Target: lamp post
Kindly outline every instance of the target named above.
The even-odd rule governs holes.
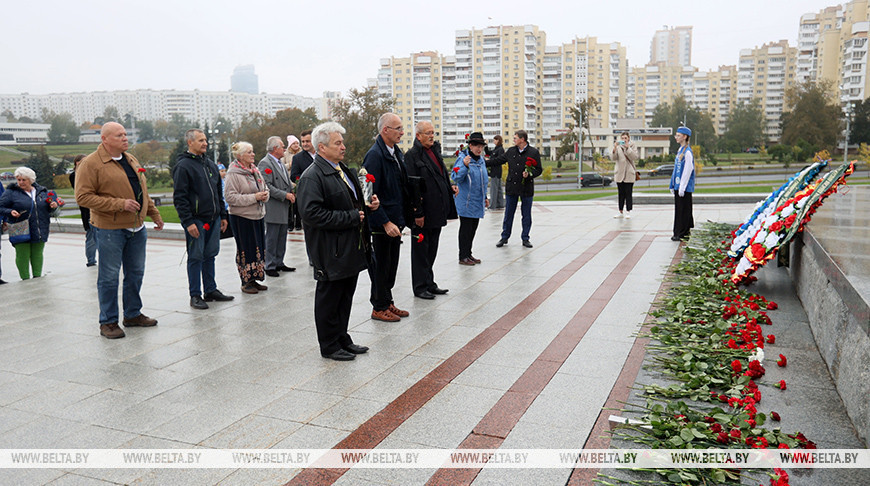
[[[214,146],[214,153],[213,160],[217,165],[218,161],[218,145],[219,145],[218,141],[220,133],[217,128],[212,128],[214,129],[209,129],[209,133]]]
[[[846,126],[845,134],[844,153],[844,163],[848,162],[847,157],[848,159],[848,149],[850,129],[851,109],[851,104],[847,103],[845,110]]]

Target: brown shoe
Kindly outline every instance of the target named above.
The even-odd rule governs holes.
[[[241,288],[242,292],[248,294],[258,294],[258,289],[251,283],[250,283],[243,285]]]
[[[400,321],[400,318],[388,310],[384,310],[380,311],[373,310],[371,316],[372,319],[387,322],[396,322]]]
[[[150,318],[144,314],[140,314],[140,315],[130,319],[124,318],[123,323],[125,327],[151,327],[156,325],[158,321],[155,319]]]
[[[252,281],[250,285],[259,291],[263,291],[268,290],[268,286],[263,285],[255,281]]]
[[[100,326],[100,334],[105,337],[109,339],[116,339],[125,337],[125,332],[120,328],[116,322],[112,322],[114,323],[102,324]]]
[[[469,258],[464,258],[459,260],[459,264],[463,265],[472,266],[476,265],[475,261]]]
[[[391,303],[388,309],[388,310],[395,315],[401,318],[407,317],[409,316],[409,312],[404,310],[399,309],[392,304]]]
[[[473,261],[475,264],[479,264],[483,262],[481,260],[476,258],[472,256],[468,258]]]

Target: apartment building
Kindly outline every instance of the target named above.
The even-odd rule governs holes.
[[[665,26],[665,29],[656,31],[651,41],[650,58],[649,64],[654,65],[661,63],[687,67],[691,66],[692,26],[687,26],[669,27]]]
[[[765,116],[764,136],[771,142],[777,142],[781,136],[780,120],[784,107],[786,91],[795,85],[797,78],[797,48],[790,47],[786,40],[765,44],[759,48],[741,50],[738,68],[737,93],[736,102],[748,103],[758,97]]]

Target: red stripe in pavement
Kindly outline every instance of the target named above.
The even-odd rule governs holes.
[[[583,447],[585,449],[608,449],[611,441],[609,433],[609,410],[618,409],[627,401],[644,359],[646,347],[650,340],[648,337],[637,337],[631,349],[624,365]],[[590,484],[596,479],[600,469],[596,468],[573,469],[566,486],[580,486]],[[670,284],[665,280],[661,285],[644,323],[643,331],[657,320],[650,314],[664,298]],[[682,243],[678,248],[671,263],[671,269],[682,259]]]
[[[610,231],[571,262],[557,272],[536,290],[451,356],[336,445],[333,449],[370,449],[375,447],[455,378],[544,302],[559,287],[610,243],[620,232]],[[339,479],[349,468],[326,469],[322,468],[309,468],[302,471],[285,485],[329,485]]]
[[[500,447],[507,436],[579,343],[588,330],[601,313],[655,238],[651,235],[645,235],[613,270],[548,346],[474,428],[467,438],[457,447],[461,449],[495,449]],[[443,468],[436,471],[430,478],[426,485],[466,485],[471,484],[482,468]]]

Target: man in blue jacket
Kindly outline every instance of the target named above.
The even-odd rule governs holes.
[[[217,287],[215,280],[215,259],[220,249],[220,232],[225,231],[228,223],[228,214],[223,200],[221,178],[216,164],[207,157],[208,142],[203,130],[191,129],[186,132],[188,151],[180,154],[173,170],[174,188],[173,201],[182,225],[186,231],[188,259],[187,266],[191,307],[198,309],[209,309],[207,302],[214,301],[231,301],[234,297],[223,294]],[[200,279],[205,293],[201,294]]]
[[[395,145],[400,141],[404,131],[401,120],[398,116],[392,113],[384,113],[378,121],[379,134],[375,142],[365,156],[363,166],[368,173],[374,177],[373,193],[378,196],[380,207],[371,213],[369,224],[372,234],[372,242],[374,257],[374,268],[370,269],[372,284],[370,300],[373,306],[372,319],[390,322],[395,322],[409,315],[407,311],[397,308],[393,303],[392,291],[397,273],[402,229],[406,224],[404,216],[406,203],[410,202],[406,194],[407,186],[407,175],[401,150]]]

